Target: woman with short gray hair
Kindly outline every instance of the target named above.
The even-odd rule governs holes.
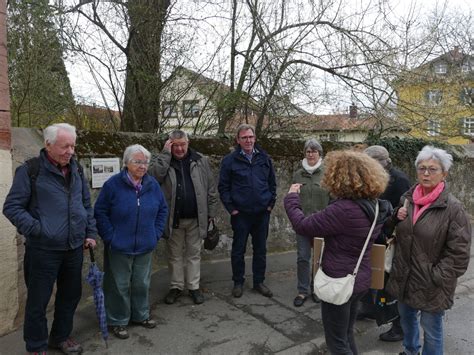
[[[112,334],[121,339],[127,339],[129,335],[127,327],[130,322],[146,328],[152,328],[156,327],[156,321],[152,319],[149,306],[149,291],[151,276],[152,254],[164,230],[168,212],[168,208],[159,184],[154,177],[150,176],[147,172],[151,154],[147,149],[137,143],[126,148],[123,157],[123,170],[107,180],[100,192],[95,205],[95,216],[99,233],[104,243],[104,289],[107,323],[111,328]]]
[[[324,209],[327,205],[329,200],[329,193],[320,186],[320,182],[324,172],[322,154],[323,156],[323,149],[319,142],[314,138],[310,138],[305,142],[303,152],[304,159],[301,162],[301,167],[294,173],[292,184],[298,183],[302,184],[300,191],[301,204],[304,214],[307,215]],[[302,306],[309,295],[312,295],[314,301],[319,301],[313,291],[311,285],[312,278],[310,265],[312,246],[309,239],[301,235],[297,235],[297,287],[298,293],[293,302],[294,306],[298,307]]]
[[[136,144],[134,145],[128,146],[125,150],[123,156],[123,160],[122,165],[125,169],[126,168],[130,162],[130,161],[134,155],[138,153],[142,153],[144,157],[147,162],[147,166],[150,161],[151,157],[151,153],[144,147],[142,145]]]
[[[396,218],[398,222],[396,229],[396,250],[386,291],[398,299],[398,305],[404,336],[403,342],[404,350],[403,354],[419,354],[422,347],[420,343],[419,328],[420,323],[424,331],[422,354],[438,355],[443,353],[443,318],[445,310],[452,308],[457,279],[466,272],[470,257],[471,229],[470,220],[461,203],[449,192],[446,179],[453,160],[451,155],[444,150],[426,145],[419,153],[415,162],[418,183],[409,190],[402,198],[403,202],[396,211]]]

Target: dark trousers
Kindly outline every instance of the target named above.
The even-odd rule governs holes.
[[[253,258],[252,266],[253,278],[253,282],[254,286],[263,282],[265,278],[266,262],[266,242],[268,234],[270,212],[266,211],[261,213],[251,214],[240,212],[236,215],[231,217],[231,222],[233,233],[233,239],[231,257],[233,280],[235,284],[243,284],[245,280],[245,262],[244,258],[249,234],[252,236]]]
[[[358,303],[365,293],[354,294],[344,305],[336,305],[329,303],[321,302],[321,311],[327,348],[332,355],[354,355],[358,354],[357,348],[355,342],[353,331],[354,324],[356,319]]]
[[[82,247],[67,251],[56,251],[33,248],[26,246],[24,262],[24,273],[27,290],[27,296],[24,326],[24,339],[26,343],[26,350],[30,352],[47,350],[48,345],[48,332],[46,314],[46,309],[52,294],[54,284],[57,283],[54,318],[49,339],[56,343],[62,342],[69,337],[73,327],[73,317],[81,296],[82,286],[81,274],[83,261],[83,251]]]

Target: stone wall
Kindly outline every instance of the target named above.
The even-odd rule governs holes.
[[[295,242],[295,236],[284,210],[282,201],[289,187],[294,172],[299,166],[302,155],[303,141],[293,140],[261,140],[261,144],[273,158],[276,171],[278,187],[278,199],[271,217],[268,244],[269,252],[293,250]],[[153,153],[159,152],[166,138],[150,134],[86,132],[79,132],[77,148],[77,154],[84,169],[85,176],[91,179],[90,158],[121,157],[126,146],[138,143],[143,145]],[[24,248],[21,235],[15,238],[14,233],[10,233],[13,237],[0,239],[3,244],[0,250],[0,270],[15,270],[15,273],[0,274],[1,279],[0,290],[17,287],[6,302],[9,313],[0,314],[0,324],[6,324],[18,326],[22,321],[25,293],[22,272],[22,264]],[[451,189],[455,195],[463,201],[470,214],[474,215],[474,194],[472,174],[474,170],[474,152],[469,151],[474,147],[469,146],[455,150],[456,159],[449,178]],[[12,128],[12,136],[13,170],[26,159],[37,155],[42,146],[41,132],[33,129]],[[191,147],[209,156],[216,179],[222,157],[232,149],[234,139],[227,137],[203,137],[191,139]],[[214,251],[203,250],[202,255],[204,260],[228,258],[230,254],[232,233],[229,223],[229,215],[220,204],[216,222],[221,231],[221,241]],[[165,242],[160,242],[155,255],[154,269],[166,267],[166,256],[164,250]],[[408,172],[413,182],[415,177],[413,162],[408,158],[404,161],[398,161],[394,164]],[[350,145],[325,142],[323,146],[325,151],[350,147]],[[102,269],[102,246],[99,241],[99,249],[96,253],[98,264]],[[11,230],[11,225],[0,218],[0,230]],[[94,201],[99,193],[99,189],[91,189],[91,194]],[[90,286],[84,285],[85,298],[90,291]],[[11,175],[11,171],[3,172],[7,181]],[[87,255],[83,269],[88,269],[89,265]],[[2,267],[4,262],[11,264],[6,268]],[[3,255],[5,250],[9,250],[8,255]],[[1,307],[4,298],[0,298]],[[0,335],[6,331],[0,331]]]
[[[0,217],[0,329],[0,335],[15,329],[16,325],[15,320],[19,308],[17,287],[18,283],[17,244],[18,239],[15,234],[15,230],[2,214]],[[11,143],[10,116],[9,85],[7,71],[7,48],[6,25],[6,2],[1,0],[0,5],[0,203],[2,206],[6,196],[10,188],[12,180],[12,156],[10,151]]]

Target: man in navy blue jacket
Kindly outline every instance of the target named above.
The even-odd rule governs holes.
[[[83,252],[83,247],[94,247],[97,231],[90,200],[88,185],[79,169],[78,163],[73,157],[76,139],[76,127],[63,123],[53,125],[44,129],[45,148],[41,150],[34,173],[27,163],[20,166],[16,171],[12,186],[3,206],[3,213],[26,239],[26,245],[24,261],[24,273],[27,290],[27,296],[24,325],[24,336],[27,351],[31,353],[45,354],[48,346],[59,349],[66,354],[80,354],[83,348],[70,337],[72,331],[74,313],[81,297]],[[54,317],[48,341],[46,310],[55,282],[57,286]]]
[[[272,297],[272,293],[264,284],[266,265],[266,241],[268,233],[270,213],[274,206],[276,199],[276,179],[272,162],[268,154],[255,144],[256,139],[254,126],[243,124],[237,128],[236,140],[238,145],[235,151],[225,156],[221,164],[219,184],[218,188],[222,202],[231,216],[231,222],[233,233],[233,240],[231,258],[234,286],[231,294],[237,298],[242,297],[245,271],[245,263],[244,259],[249,233],[252,237],[253,257],[252,267],[253,277],[253,289],[267,297]]]

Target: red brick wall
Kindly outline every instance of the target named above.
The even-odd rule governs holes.
[[[10,105],[9,90],[7,56],[7,40],[6,17],[6,1],[0,1],[0,149],[10,150],[11,144],[11,134]]]

